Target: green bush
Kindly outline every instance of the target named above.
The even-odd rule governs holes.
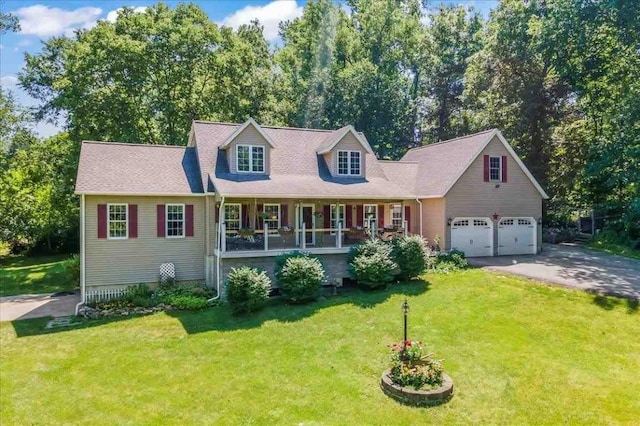
[[[463,252],[456,250],[452,250],[448,253],[442,253],[437,256],[431,257],[427,260],[428,269],[431,271],[441,273],[448,273],[457,271],[468,268],[468,263]]]
[[[320,291],[322,284],[325,280],[325,274],[323,266],[318,258],[303,254],[287,258],[282,267],[278,272],[278,282],[283,295],[288,299],[295,302],[302,302],[315,299]]]
[[[129,301],[133,301],[135,299],[150,299],[153,293],[147,284],[139,284],[127,287],[127,289],[123,298],[124,299]]]
[[[246,266],[232,269],[227,278],[226,286],[227,298],[230,305],[235,312],[249,312],[254,311],[264,306],[268,298],[271,287],[271,281],[264,271]]]
[[[177,295],[173,295],[168,298],[167,302],[173,307],[180,310],[199,310],[205,308],[209,306],[207,299],[203,297],[184,294]]]
[[[64,262],[64,268],[67,273],[71,278],[75,284],[80,284],[80,258],[78,254],[74,254]]]
[[[399,271],[398,279],[403,280],[409,280],[417,277],[423,273],[426,267],[427,249],[424,239],[418,235],[412,236],[404,236],[399,238],[395,238],[392,243],[392,254],[394,262],[398,265]]]
[[[274,268],[274,274],[276,281],[280,281],[280,275],[283,268],[288,259],[298,257],[314,257],[309,253],[295,250],[295,251],[288,252],[275,257]]]
[[[393,280],[398,271],[398,265],[392,260],[392,250],[390,244],[377,240],[368,240],[352,248],[348,256],[349,261],[349,270],[350,276],[360,284],[368,288],[375,288],[384,287]]]

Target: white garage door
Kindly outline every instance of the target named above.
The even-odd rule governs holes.
[[[451,234],[451,248],[463,251],[467,257],[493,256],[493,222],[488,218],[456,218],[452,221]]]
[[[505,217],[500,220],[498,227],[498,255],[536,254],[536,221],[532,218]]]

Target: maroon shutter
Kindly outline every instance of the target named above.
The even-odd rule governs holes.
[[[330,214],[330,205],[323,205],[323,228],[327,229],[331,227]],[[325,231],[325,233],[330,233],[330,231]]]
[[[214,205],[215,215],[215,222],[218,223],[220,222],[220,206],[218,205]]]
[[[353,217],[352,219],[353,213],[353,206],[351,205],[346,205],[345,208],[346,209],[345,216],[346,223],[345,226],[347,228],[352,228],[353,226]]]
[[[357,205],[356,208],[356,226],[362,227],[364,223],[364,219],[363,216],[364,214],[363,205]]]
[[[407,232],[410,232],[411,227],[410,214],[410,207],[409,205],[405,205],[404,208],[404,219],[407,223]]]
[[[264,209],[263,204],[257,204],[256,219],[256,229],[263,229],[263,225],[264,221],[260,216],[263,212],[264,214]]]
[[[248,228],[250,227],[249,218],[249,205],[247,204],[242,204],[242,223],[241,227],[244,228]]]
[[[129,238],[138,238],[138,206],[136,205],[130,204],[128,207],[129,234]]]
[[[281,207],[281,226],[289,226],[289,223],[288,218],[289,220],[288,213],[288,205],[286,204],[282,204]]]
[[[384,228],[384,205],[378,205],[378,228]]]
[[[98,204],[97,209],[97,222],[98,220],[97,226],[98,238],[103,239],[107,238],[107,204]]]
[[[157,237],[160,238],[164,238],[165,236],[165,206],[164,204],[161,204],[157,205]]]
[[[187,204],[185,207],[186,210],[185,215],[185,233],[186,237],[193,237],[194,235],[194,206],[192,205]]]
[[[484,155],[484,180],[485,182],[489,182],[490,181],[489,162],[489,155]]]
[[[508,156],[504,155],[502,157],[502,182],[507,182],[507,157]]]

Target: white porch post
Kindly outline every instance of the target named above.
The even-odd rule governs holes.
[[[264,250],[267,251],[268,251],[268,238],[269,226],[267,222],[265,220],[264,223],[264,230],[263,228],[264,234]]]
[[[304,221],[302,224],[302,228],[301,243],[300,242],[302,250],[306,249],[306,224]]]
[[[404,236],[406,237],[408,234],[408,221],[406,220],[403,221]]]
[[[338,220],[338,224],[336,236],[337,240],[336,241],[336,247],[338,248],[342,248],[342,222]]]
[[[373,240],[375,239],[376,227],[376,221],[370,221],[370,234],[371,240]]]
[[[221,250],[222,252],[226,252],[226,223],[223,222],[221,225]]]

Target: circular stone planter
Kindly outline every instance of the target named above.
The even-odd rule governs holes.
[[[448,402],[453,396],[454,390],[452,378],[443,372],[443,382],[441,386],[435,389],[423,390],[415,390],[414,388],[398,386],[392,382],[390,375],[390,370],[386,370],[381,376],[380,385],[384,393],[402,403],[415,406],[433,406]]]

